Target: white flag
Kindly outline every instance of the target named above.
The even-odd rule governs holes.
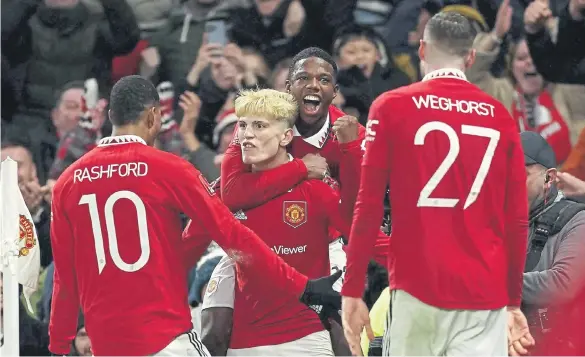
[[[38,238],[32,217],[23,198],[18,185],[17,176],[17,163],[9,157],[1,163],[1,165],[2,215],[2,221],[3,231],[2,244],[3,248],[9,251],[13,251],[10,267],[12,273],[16,275],[18,281],[23,287],[23,291],[27,304],[28,309],[33,312],[32,306],[30,302],[30,296],[37,290],[40,271],[40,252]]]

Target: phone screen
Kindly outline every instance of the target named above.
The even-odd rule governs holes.
[[[205,26],[205,31],[207,35],[207,42],[210,43],[219,44],[225,46],[228,42],[226,25],[225,21],[221,20],[213,20],[207,22]]]

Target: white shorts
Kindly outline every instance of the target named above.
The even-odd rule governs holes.
[[[331,339],[328,331],[320,331],[294,341],[276,345],[262,346],[238,349],[228,349],[227,356],[334,356],[332,348]]]
[[[506,308],[495,310],[445,310],[424,303],[402,290],[393,290],[391,294],[391,301],[387,319],[383,345],[383,356],[508,356],[507,331],[507,313]]]
[[[153,355],[155,356],[211,356],[207,349],[200,340],[199,336],[195,330],[192,330],[189,332],[181,335],[177,337],[168,345],[162,350]]]

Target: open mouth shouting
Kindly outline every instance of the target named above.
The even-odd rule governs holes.
[[[525,78],[534,78],[538,76],[539,74],[538,72],[534,71],[530,71],[525,73]]]
[[[303,98],[302,109],[305,114],[309,116],[313,116],[319,114],[322,101],[322,100],[319,96],[312,94],[308,95],[305,95]]]
[[[243,141],[241,145],[243,150],[246,151],[252,150],[253,149],[257,147],[255,145],[248,141]]]

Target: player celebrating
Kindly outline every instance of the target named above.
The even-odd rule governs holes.
[[[328,275],[330,270],[328,229],[331,225],[348,236],[350,219],[341,219],[339,197],[336,191],[320,180],[304,180],[289,191],[257,207],[236,214],[243,224],[252,229],[278,254],[288,263],[309,277],[317,277]],[[256,281],[251,270],[236,262],[238,273],[238,287],[235,291],[233,311],[233,323],[228,355],[333,355],[331,340],[329,334],[324,328],[317,314],[293,298],[274,291],[263,282]],[[293,128],[298,108],[292,95],[269,89],[256,91],[245,91],[235,100],[235,111],[238,118],[238,140],[240,144],[244,162],[252,167],[253,172],[270,171],[293,160],[286,148],[293,138]],[[346,169],[359,170],[359,160],[352,163],[355,167]],[[219,282],[215,281],[211,291],[215,293]],[[353,160],[342,160],[343,166]],[[360,149],[358,145],[355,149],[360,156]]]
[[[298,118],[295,122],[290,152],[294,158],[299,158],[309,154],[320,154],[328,163],[331,176],[347,186],[355,186],[342,191],[342,200],[346,196],[345,191],[349,195],[357,193],[358,181],[354,171],[345,172],[340,164],[342,158],[348,158],[343,152],[360,145],[365,135],[365,130],[354,117],[348,116],[330,104],[338,93],[338,87],[336,83],[337,67],[332,57],[326,52],[318,48],[312,47],[299,52],[292,61],[287,82],[287,92],[293,95],[299,107]],[[305,164],[302,160],[296,159],[273,170],[258,172],[250,172],[250,167],[242,161],[242,153],[238,142],[234,140],[226,152],[222,162],[221,179],[222,198],[227,206],[233,211],[255,207],[281,194],[285,193],[294,186],[307,178],[323,178],[327,173],[327,167],[318,162]],[[316,172],[312,166],[319,168],[321,172]]]
[[[366,267],[373,248],[382,214],[381,196],[389,182],[393,232],[391,237],[389,274],[392,293],[384,349],[384,355],[507,355],[506,306],[510,312],[511,341],[530,337],[525,318],[519,310],[527,239],[527,202],[523,154],[515,124],[504,106],[467,81],[463,71],[473,64],[475,54],[472,48],[474,32],[467,19],[457,13],[438,13],[428,22],[419,50],[424,78],[421,82],[382,94],[372,105],[366,130],[366,148],[362,165],[361,184],[349,241],[346,277],[342,291],[343,321],[346,337],[354,354],[359,354],[360,333],[365,325],[372,338],[367,309],[362,299]]]
[[[74,336],[80,305],[83,311],[94,355],[209,355],[192,328],[187,298],[187,268],[184,263],[180,211],[192,218],[189,236],[199,240],[201,254],[213,239],[256,277],[260,277],[274,290],[288,296],[299,296],[305,304],[335,305],[338,298],[331,288],[336,276],[311,281],[283,262],[251,231],[240,224],[210,189],[202,175],[188,162],[152,147],[161,126],[161,110],[157,91],[150,82],[138,75],[122,78],[112,89],[109,115],[114,127],[112,137],[102,139],[97,147],[68,168],[57,181],[53,192],[51,238],[55,267],[50,328],[50,351],[55,354],[67,354]]]

